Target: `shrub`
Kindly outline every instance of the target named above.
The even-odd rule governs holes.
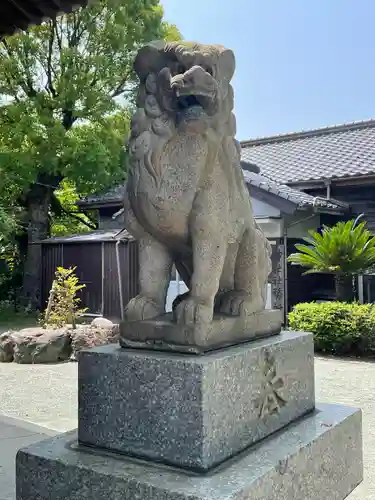
[[[352,354],[355,355],[365,355],[370,356],[375,354],[375,310],[372,304],[345,303],[343,302],[327,302],[323,303],[302,303],[295,306],[293,310],[289,315],[289,327],[294,330],[312,332],[314,335],[315,350],[321,352],[342,355]]]
[[[302,239],[308,244],[296,244],[297,253],[293,253],[288,257],[288,261],[296,265],[300,265],[308,268],[305,274],[318,273],[333,273],[335,277],[336,295],[337,300],[344,301],[353,301],[354,297],[353,280],[353,275],[361,274],[375,266],[375,237],[366,227],[366,222],[358,223],[363,214],[353,221],[339,222],[332,227],[324,226],[322,232],[310,231],[309,237]]]
[[[9,244],[7,245],[2,245],[0,234],[0,302],[11,302],[14,310],[16,310],[18,305],[18,300],[23,279],[22,268],[18,253],[14,245]]]
[[[44,327],[55,327],[59,328],[71,323],[75,329],[77,318],[83,314],[87,309],[79,309],[80,299],[77,295],[79,291],[86,286],[82,284],[79,284],[79,280],[75,273],[76,268],[72,267],[68,269],[58,267],[56,271],[50,294],[48,305],[43,319],[41,317],[41,322]]]

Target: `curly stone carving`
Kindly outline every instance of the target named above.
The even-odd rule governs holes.
[[[178,324],[188,325],[212,323],[214,309],[221,313],[243,316],[262,311],[265,306],[265,287],[271,268],[269,244],[253,218],[249,195],[240,166],[240,144],[235,140],[236,126],[233,110],[233,90],[230,84],[235,68],[235,60],[232,51],[217,45],[206,45],[184,42],[155,42],[141,48],[135,60],[134,67],[140,81],[136,111],[132,121],[129,147],[130,155],[130,167],[125,204],[126,227],[140,242],[140,294],[130,301],[126,309],[127,320],[141,320],[153,318],[164,313],[165,300],[173,262],[189,289],[189,293],[177,299],[174,305],[174,318]]]

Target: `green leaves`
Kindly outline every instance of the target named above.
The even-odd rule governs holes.
[[[100,120],[74,127],[67,133],[66,147],[61,157],[66,175],[77,187],[79,193],[84,194],[108,188],[123,181],[126,174],[126,165],[125,141],[130,129],[130,113],[125,110],[105,117]]]
[[[41,318],[41,322],[44,327],[51,327],[60,328],[72,323],[74,329],[76,325],[76,319],[83,314],[87,310],[79,308],[81,300],[77,295],[79,291],[86,287],[84,284],[80,284],[78,278],[75,273],[77,267],[71,267],[67,269],[62,267],[58,267],[55,273],[55,277],[50,292],[49,301],[44,318]]]
[[[31,243],[48,234],[51,226],[55,234],[82,231],[89,219],[84,216],[69,216],[63,200],[65,191],[71,189],[78,195],[99,191],[122,181],[126,175],[126,154],[124,143],[128,134],[136,80],[132,65],[137,48],[149,41],[162,38],[170,40],[181,38],[177,28],[163,22],[163,11],[159,0],[91,0],[86,7],[0,41],[0,238],[15,232],[15,223],[23,232],[23,243]],[[35,296],[34,290],[39,268],[26,259],[23,296],[29,297]]]
[[[18,199],[40,177],[56,176],[67,178],[76,184],[78,191],[88,189],[97,191],[119,181],[124,175],[124,141],[129,129],[132,96],[136,82],[132,67],[133,57],[140,45],[157,38],[175,39],[181,37],[176,27],[163,22],[163,10],[158,0],[93,0],[88,7],[80,9],[8,38],[0,43],[0,204],[4,187]]]
[[[162,21],[163,11],[158,0],[95,0],[87,7],[8,38],[0,43],[0,205],[0,236],[13,232],[18,215],[17,205],[26,201],[29,188],[40,178],[47,179],[57,176],[66,180],[77,196],[105,189],[123,181],[126,175],[126,152],[124,146],[129,130],[133,90],[136,83],[132,68],[133,55],[141,44],[156,38],[179,39],[180,35],[176,27]],[[52,208],[54,234],[84,230],[85,226],[66,215],[55,216]],[[64,181],[58,197],[68,188]]]
[[[13,213],[8,210],[4,207],[0,205],[0,259],[2,259],[2,248],[7,244],[9,236],[15,231],[17,226],[15,218]]]
[[[342,355],[344,354],[371,355],[375,355],[375,310],[372,304],[345,303],[343,302],[327,302],[325,303],[308,303],[298,304],[289,315],[289,325],[291,329],[298,331],[305,331],[314,333],[314,343],[316,351]]]
[[[93,223],[85,214],[79,213],[76,203],[79,197],[75,184],[66,179],[62,181],[59,189],[55,191],[54,195],[55,197],[53,201],[52,208],[53,213],[51,231],[51,236],[61,236],[76,233],[83,233],[95,229],[95,225]]]
[[[310,237],[303,239],[308,244],[300,244],[296,245],[297,252],[288,257],[289,262],[309,268],[306,273],[315,273],[320,272],[341,274],[348,275],[361,273],[375,266],[375,238],[366,228],[366,222],[359,222],[360,218],[355,219],[357,220],[345,222],[340,222],[331,228],[327,227],[323,228],[322,235],[314,231],[310,231]]]

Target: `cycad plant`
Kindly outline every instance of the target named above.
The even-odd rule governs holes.
[[[366,222],[360,222],[361,215],[357,219],[346,222],[339,222],[332,227],[324,226],[322,232],[310,231],[310,236],[303,239],[307,244],[295,244],[298,253],[291,254],[288,259],[290,263],[309,268],[304,274],[319,273],[333,273],[335,276],[336,300],[347,301],[353,300],[354,293],[353,286],[353,275],[360,274],[375,267],[375,238],[366,227]]]

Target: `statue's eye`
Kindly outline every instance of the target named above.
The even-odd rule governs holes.
[[[212,76],[213,76],[213,71],[212,67],[206,67],[205,70],[206,72]]]

